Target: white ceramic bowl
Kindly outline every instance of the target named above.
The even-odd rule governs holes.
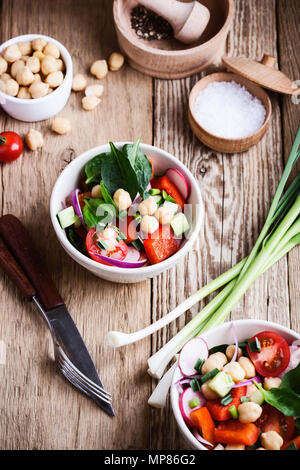
[[[78,185],[80,176],[83,172],[85,164],[96,155],[110,150],[109,143],[89,150],[76,158],[63,170],[56,183],[53,190],[50,203],[50,213],[53,226],[59,241],[68,254],[76,261],[97,276],[110,281],[115,282],[126,283],[139,282],[157,275],[176,264],[179,260],[183,258],[192,247],[194,242],[197,237],[203,222],[204,209],[200,190],[197,182],[188,169],[177,159],[167,152],[151,145],[141,144],[141,150],[152,160],[156,173],[161,173],[165,171],[169,168],[175,168],[182,172],[190,184],[190,195],[187,202],[193,205],[192,215],[193,221],[189,236],[183,243],[179,251],[169,258],[158,264],[144,267],[131,269],[106,266],[96,262],[76,250],[68,240],[65,231],[61,228],[56,216],[62,208],[61,204],[66,198]],[[117,148],[121,148],[125,142],[115,144]]]
[[[22,99],[10,96],[0,91],[0,104],[7,114],[20,121],[31,122],[41,121],[52,117],[60,112],[66,104],[69,98],[71,91],[73,76],[73,66],[71,57],[68,51],[61,43],[50,37],[37,34],[29,34],[13,38],[7,41],[0,46],[0,53],[10,45],[21,42],[32,41],[39,37],[43,38],[48,42],[54,43],[59,49],[66,68],[65,77],[63,83],[50,94],[44,97],[36,99]]]
[[[234,322],[236,329],[238,341],[242,341],[261,331],[274,331],[282,336],[290,343],[296,339],[300,339],[300,335],[293,331],[276,323],[258,320],[238,320]],[[190,431],[181,414],[179,406],[179,394],[175,384],[182,376],[179,368],[177,367],[174,372],[171,390],[171,404],[176,421],[182,435],[185,440],[192,449],[203,450],[207,450],[194,436]],[[233,332],[232,331],[231,322],[227,322],[202,334],[201,336],[207,343],[209,348],[222,344],[234,344]]]

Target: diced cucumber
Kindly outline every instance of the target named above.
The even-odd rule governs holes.
[[[264,401],[264,396],[262,392],[258,389],[249,397],[249,399],[250,401],[258,404],[258,405],[262,405],[262,404]]]
[[[175,236],[179,236],[189,230],[190,227],[188,222],[185,216],[182,212],[180,212],[173,217],[170,224],[174,232]]]
[[[70,206],[68,207],[57,214],[57,217],[62,228],[64,229],[78,222],[78,218],[74,211],[73,206]]]
[[[226,372],[222,371],[217,374],[208,384],[209,387],[214,391],[221,397],[225,396],[229,393],[231,389],[234,384],[232,377],[228,374]]]

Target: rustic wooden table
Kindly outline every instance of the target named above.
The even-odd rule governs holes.
[[[119,73],[110,73],[103,81],[105,91],[101,105],[92,113],[83,113],[79,95],[73,94],[62,114],[72,119],[73,133],[63,137],[52,134],[47,121],[31,125],[15,121],[0,112],[1,130],[13,130],[23,135],[33,126],[46,136],[43,149],[34,153],[26,150],[22,158],[11,165],[0,165],[1,183],[0,202],[1,214],[12,213],[21,218],[29,229],[93,356],[106,386],[114,394],[115,419],[109,418],[90,401],[70,387],[56,371],[50,336],[43,322],[31,305],[23,301],[8,279],[0,273],[1,298],[0,339],[6,343],[6,365],[0,365],[0,449],[185,449],[168,404],[163,411],[148,409],[147,400],[155,384],[146,373],[146,361],[150,353],[158,349],[199,310],[198,306],[150,340],[119,350],[109,349],[104,337],[109,329],[136,330],[161,317],[196,289],[234,264],[249,252],[263,223],[299,124],[299,105],[293,104],[290,98],[271,94],[273,112],[268,132],[258,146],[241,155],[220,154],[206,148],[192,136],[187,120],[187,100],[189,91],[201,75],[174,81],[154,80],[125,66]],[[52,188],[61,170],[74,158],[87,149],[109,141],[136,140],[140,135],[144,142],[156,145],[170,152],[187,165],[199,181],[206,208],[205,225],[198,242],[185,260],[168,272],[152,280],[134,285],[111,284],[95,277],[73,262],[61,248],[54,234],[49,217],[49,200]],[[96,58],[106,58],[117,46],[113,25],[111,0],[2,0],[1,23],[1,42],[21,34],[38,32],[55,37],[65,45],[73,56],[75,72],[85,71]],[[227,54],[243,55],[259,59],[266,53],[274,55],[281,70],[294,79],[300,78],[299,49],[299,0],[236,0],[236,13],[227,44]],[[299,331],[300,309],[300,249],[294,251],[256,282],[232,314],[232,318],[257,318],[275,321]]]

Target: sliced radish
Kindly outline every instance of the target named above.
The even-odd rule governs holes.
[[[177,188],[180,193],[185,200],[188,198],[190,190],[189,189],[189,185],[186,179],[182,173],[178,170],[173,168],[171,168],[167,170],[165,174],[172,182]]]
[[[199,391],[195,392],[193,391],[191,387],[187,388],[187,390],[186,388],[180,396],[179,401],[179,405],[181,413],[183,417],[183,418],[188,425],[192,427],[194,426],[192,421],[190,417],[190,413],[194,410],[189,406],[190,399],[191,400],[195,398],[199,398],[200,402],[200,405],[196,408],[198,408],[202,407],[205,403],[206,401],[203,396]]]
[[[199,358],[206,360],[209,355],[209,351],[207,343],[200,337],[196,337],[188,341],[183,347],[180,354],[178,362],[181,373],[185,376],[190,376],[195,375],[197,371],[196,371],[194,367],[196,363]]]
[[[126,262],[136,262],[140,261],[140,253],[137,249],[132,246],[128,246],[128,252],[124,260]]]

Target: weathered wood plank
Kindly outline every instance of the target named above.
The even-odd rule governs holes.
[[[59,246],[51,226],[49,216],[49,200],[52,188],[58,175],[68,162],[87,149],[112,140],[134,140],[140,135],[144,142],[152,143],[152,120],[144,117],[152,115],[152,79],[134,71],[127,66],[118,73],[110,73],[103,81],[105,91],[101,105],[94,112],[86,113],[81,109],[81,94],[73,95],[61,115],[71,118],[73,133],[63,137],[51,134],[49,120],[31,125],[14,121],[1,113],[1,128],[14,130],[24,135],[30,127],[41,130],[45,137],[44,149],[35,153],[26,150],[22,158],[11,165],[1,165],[1,214],[10,212],[20,217],[30,230],[82,334],[100,372],[107,389],[113,392],[117,417],[111,420],[89,400],[73,389],[57,372],[53,363],[51,339],[42,321],[29,305],[22,301],[8,280],[1,274],[1,300],[0,335],[7,345],[7,364],[0,367],[0,378],[2,389],[0,401],[0,448],[5,449],[75,449],[148,448],[149,414],[145,398],[150,392],[149,378],[139,372],[144,369],[144,358],[150,354],[150,343],[144,342],[124,350],[113,350],[106,346],[105,336],[108,329],[124,329],[133,330],[144,326],[150,322],[150,281],[134,285],[118,285],[99,280],[74,263]],[[110,1],[84,0],[48,0],[41,2],[4,0],[1,19],[1,42],[19,34],[37,31],[56,38],[64,44],[73,56],[75,72],[87,72],[90,64],[98,58],[106,58],[117,46],[113,27]],[[90,75],[90,83],[95,81]]]
[[[230,267],[249,253],[264,222],[272,198],[282,171],[281,129],[279,101],[275,94],[271,96],[273,109],[272,119],[267,133],[259,145],[243,155],[228,155],[217,153],[206,148],[194,138],[188,127],[186,116],[188,94],[194,84],[203,74],[191,78],[170,82],[155,80],[155,113],[154,140],[155,144],[173,153],[189,167],[198,180],[203,194],[205,209],[205,222],[203,231],[193,251],[182,264],[153,281],[153,321],[161,317],[191,292]],[[276,28],[275,1],[259,1],[254,0],[247,2],[237,1],[235,17],[227,43],[227,54],[236,56],[241,55],[261,59],[264,52],[277,56],[276,43]],[[287,270],[287,262],[284,260],[252,287],[232,313],[232,318],[257,318],[274,320],[289,325],[289,308]],[[185,444],[179,436],[169,404],[163,411],[152,410],[152,445],[154,449],[184,448]],[[198,309],[194,308],[186,316],[153,337],[153,352],[171,338]],[[169,433],[161,432],[167,428]]]

